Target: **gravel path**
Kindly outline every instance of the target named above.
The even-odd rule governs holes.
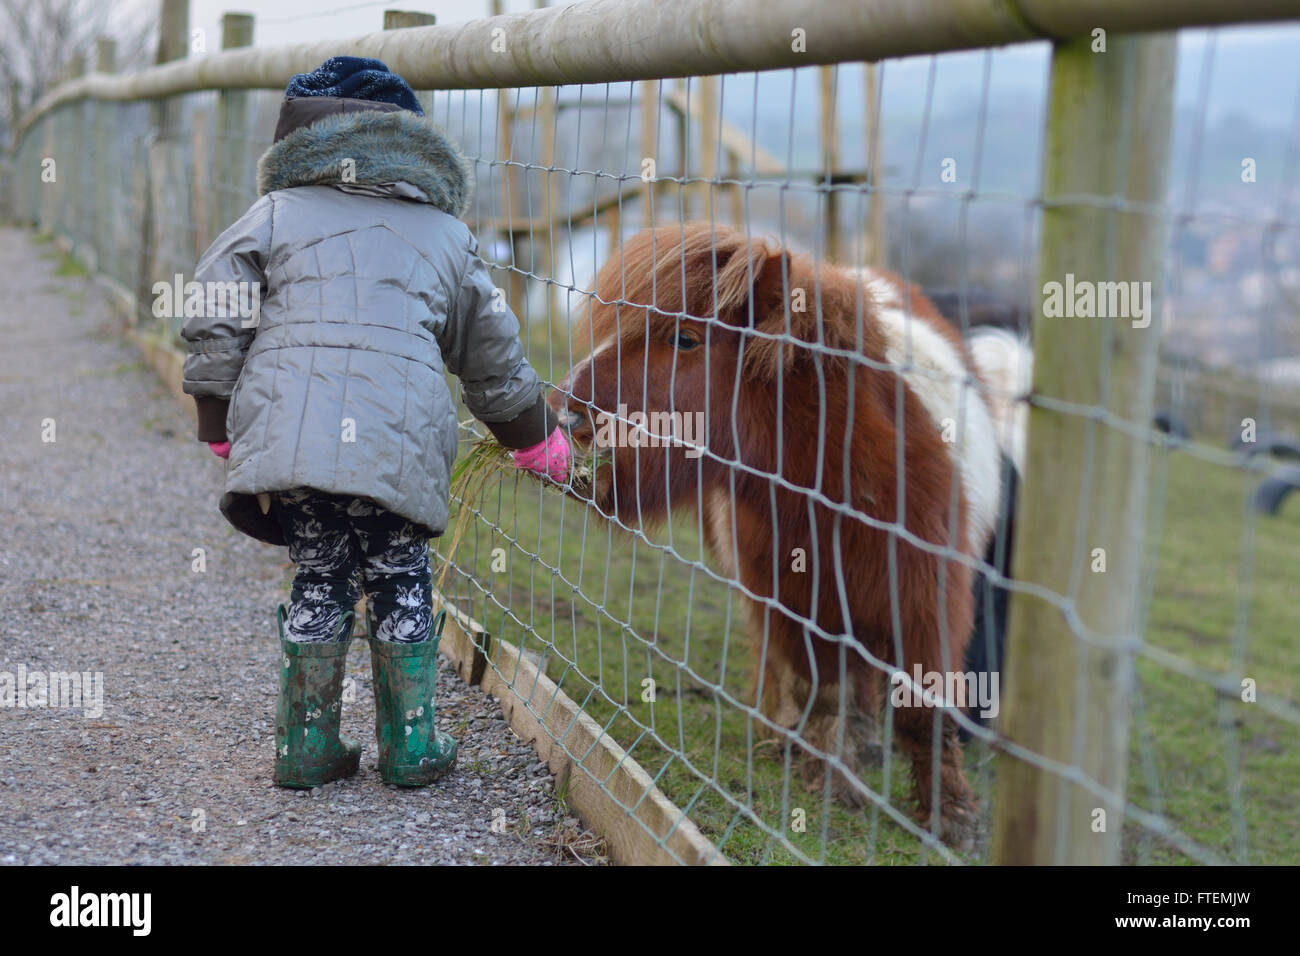
[[[528,744],[512,735],[494,699],[460,681],[444,660],[439,673],[439,724],[461,740],[458,770],[432,787],[408,791],[384,786],[377,777],[368,649],[355,639],[348,661],[357,699],[344,707],[344,729],[365,743],[359,775],[311,792],[282,790],[270,784],[278,650],[272,613],[292,573],[284,550],[257,543],[230,528],[216,509],[223,465],[192,438],[191,420],[117,333],[95,286],[86,280],[54,277],[59,255],[24,232],[2,229],[0,247],[6,286],[0,321],[0,735],[0,862],[14,864],[89,863],[573,863],[586,839],[555,796],[553,779]],[[83,706],[17,705],[38,671],[102,674],[102,713],[89,692]],[[192,570],[195,548],[205,549],[206,571]],[[42,441],[45,419],[53,419],[55,442]]]

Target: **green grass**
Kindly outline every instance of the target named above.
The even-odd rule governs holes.
[[[79,278],[89,277],[90,273],[82,263],[70,253],[64,253],[53,275],[60,277]]]
[[[507,472],[484,480],[456,554],[456,563],[473,573],[490,598],[449,574],[446,589],[492,633],[540,657],[547,673],[645,767],[663,789],[737,863],[788,863],[800,858],[772,834],[777,831],[806,858],[841,864],[908,864],[938,858],[882,811],[851,812],[807,789],[772,742],[761,739],[744,712],[750,680],[750,656],[741,602],[732,590],[690,562],[708,562],[689,517],[647,541],[604,523],[581,503],[544,490],[533,480]],[[1138,664],[1141,708],[1134,722],[1129,794],[1136,805],[1161,813],[1184,835],[1222,857],[1238,858],[1229,783],[1237,780],[1250,862],[1300,863],[1300,837],[1294,830],[1294,795],[1300,783],[1300,752],[1294,747],[1295,727],[1252,704],[1220,702],[1213,688],[1143,657]],[[1230,669],[1241,572],[1243,501],[1258,479],[1237,470],[1177,454],[1159,458],[1153,481],[1163,525],[1147,641],[1190,664],[1219,674]],[[1295,542],[1300,538],[1300,495],[1277,517],[1255,519],[1244,664],[1264,695],[1296,701],[1295,661],[1300,647],[1300,612],[1291,597],[1297,570]],[[1177,848],[1129,823],[1124,854],[1128,862],[1179,862],[1187,859]],[[867,773],[863,781],[905,813],[911,813],[905,766],[894,756],[886,789],[883,769]],[[986,804],[996,763],[985,748],[967,747],[967,767]],[[806,811],[807,832],[791,832],[796,807]],[[505,570],[492,572],[494,548],[504,549]],[[656,701],[643,700],[645,678],[656,681]]]
[[[490,632],[540,659],[545,671],[656,779],[661,788],[736,863],[910,864],[942,860],[880,808],[852,812],[806,786],[781,749],[746,717],[752,673],[745,608],[738,594],[706,569],[716,567],[702,548],[695,517],[687,514],[648,540],[606,523],[583,503],[545,489],[507,467],[477,476],[472,509],[461,507],[438,547],[453,543],[457,520],[466,522],[454,559],[478,584],[449,573],[444,590]],[[1300,604],[1292,598],[1300,572],[1300,493],[1275,517],[1253,516],[1244,509],[1259,477],[1175,452],[1153,456],[1149,541],[1153,550],[1147,643],[1215,676],[1232,670],[1239,600],[1245,611],[1243,674],[1256,679],[1261,697],[1300,702]],[[1222,699],[1212,687],[1143,656],[1139,660],[1128,782],[1128,798],[1219,858],[1300,864],[1300,835],[1294,826],[1294,798],[1300,790],[1300,757],[1295,724],[1269,715],[1261,706]],[[895,754],[862,780],[909,820],[913,809],[906,764]],[[1124,860],[1131,863],[1189,862],[1180,849],[1129,820],[1125,825]],[[557,380],[569,362],[560,334],[551,339],[540,321],[528,324],[530,353],[541,375]],[[976,742],[966,747],[966,770],[988,814],[997,756]],[[795,809],[806,813],[806,832],[790,828]],[[656,701],[643,701],[644,679],[655,680]],[[980,863],[985,855],[979,847],[962,859]],[[1243,852],[1233,821],[1244,822]],[[1254,565],[1243,574],[1243,554]]]
[[[1146,639],[1149,644],[1214,675],[1239,672],[1257,683],[1259,697],[1300,701],[1300,604],[1296,600],[1300,526],[1300,496],[1292,496],[1278,517],[1257,516],[1244,509],[1259,478],[1236,469],[1210,465],[1176,454],[1168,458],[1162,541]],[[1147,658],[1137,664],[1141,687],[1140,714],[1135,721],[1129,777],[1129,799],[1148,810],[1162,812],[1181,832],[1226,858],[1258,863],[1289,864],[1300,862],[1300,837],[1295,828],[1295,795],[1300,789],[1300,758],[1296,726],[1237,696],[1230,697]],[[1186,858],[1178,849],[1131,826],[1124,855],[1129,862],[1177,862]],[[1233,830],[1234,819],[1244,818],[1244,853]],[[1230,791],[1234,782],[1241,787],[1235,799]]]
[[[40,255],[45,259],[58,262],[54,272],[56,277],[83,278],[89,277],[91,274],[84,264],[71,253],[62,251],[55,246],[55,236],[50,233],[37,233],[32,238],[33,244],[41,248]]]

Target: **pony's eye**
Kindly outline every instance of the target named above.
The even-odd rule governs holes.
[[[677,349],[683,351],[692,349],[697,347],[701,344],[698,339],[691,334],[686,332],[679,332],[674,338],[673,343]]]

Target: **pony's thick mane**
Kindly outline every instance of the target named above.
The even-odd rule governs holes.
[[[864,279],[847,269],[815,262],[811,256],[793,254],[764,238],[751,238],[735,228],[708,222],[696,222],[645,231],[626,241],[619,257],[603,268],[595,293],[603,307],[593,309],[591,331],[594,343],[613,339],[638,340],[656,331],[673,329],[681,321],[715,322],[743,332],[752,329],[760,334],[747,336],[743,354],[746,372],[755,378],[770,379],[782,365],[787,371],[822,346],[833,350],[879,356],[884,346],[868,317],[875,303]],[[833,353],[824,355],[823,362],[839,364],[844,358]]]

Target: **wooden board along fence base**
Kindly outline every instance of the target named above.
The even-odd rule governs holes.
[[[613,862],[628,865],[726,865],[730,862],[658,788],[648,773],[591,718],[527,657],[507,641],[493,641],[481,626],[439,594],[435,594],[435,602],[448,612],[440,653],[452,660],[462,678],[470,682],[481,673],[480,687],[500,700],[506,718],[515,733],[532,745],[559,781],[568,781],[567,802],[587,825],[605,838]]]

